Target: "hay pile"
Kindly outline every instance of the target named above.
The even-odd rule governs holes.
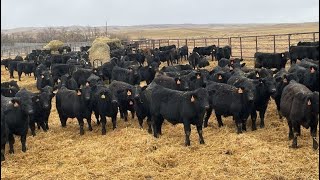
[[[94,60],[98,60],[102,61],[102,63],[109,61],[110,57],[110,48],[108,44],[107,43],[109,40],[109,38],[105,37],[98,37],[100,38],[96,38],[93,42],[90,49],[88,50],[89,54],[89,58],[92,64]]]
[[[203,129],[205,145],[199,145],[196,127],[192,126],[190,147],[184,147],[184,131],[182,123],[174,126],[165,121],[162,128],[163,135],[157,139],[147,133],[147,126],[144,120],[144,128],[140,130],[137,118],[131,119],[130,115],[127,122],[117,117],[117,129],[112,130],[111,118],[107,118],[107,132],[106,136],[101,136],[101,127],[97,125],[93,114],[92,119],[93,132],[88,131],[87,124],[85,120],[85,134],[80,137],[77,119],[68,119],[66,128],[61,127],[55,104],[55,98],[53,98],[49,124],[50,128],[47,133],[36,129],[37,136],[33,137],[29,134],[27,138],[27,153],[22,152],[19,137],[15,136],[17,142],[14,144],[15,152],[14,156],[9,154],[7,144],[5,155],[6,161],[1,163],[1,178],[6,179],[150,179],[272,179],[282,180],[287,179],[319,179],[319,151],[312,151],[312,140],[308,129],[302,128],[298,141],[299,149],[289,149],[292,141],[288,141],[288,126],[285,120],[279,121],[274,100],[270,101],[265,118],[265,128],[252,132],[250,119],[247,125],[248,132],[238,135],[232,118],[223,118],[224,127],[219,128],[215,117],[211,115],[208,128]],[[22,81],[18,81],[19,86],[24,87],[36,93],[36,82],[32,76],[22,76]],[[9,81],[8,72],[1,66],[1,81]],[[210,61],[210,68],[217,65],[216,61]],[[248,64],[253,61],[244,61]],[[253,63],[248,67],[253,67]]]
[[[63,42],[59,40],[53,40],[51,41],[46,45],[42,48],[54,51],[57,51],[58,49],[59,48],[63,46],[64,46],[64,42]]]

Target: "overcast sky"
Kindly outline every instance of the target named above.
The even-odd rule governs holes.
[[[166,24],[177,24],[192,23],[196,24],[219,23],[225,23],[229,24],[236,23],[284,23],[307,22],[319,22],[319,0],[1,0],[1,29],[21,27],[65,26],[78,25],[89,26],[98,26],[105,25],[106,19],[109,25],[125,25]]]

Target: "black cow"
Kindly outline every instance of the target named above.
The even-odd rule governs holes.
[[[319,41],[311,42],[303,42],[299,41],[297,44],[297,46],[319,46]]]
[[[11,80],[12,81],[5,82],[1,82],[1,88],[9,88],[14,87],[19,90],[20,90],[20,88],[17,83],[17,81]]]
[[[97,121],[99,125],[101,120],[102,128],[102,135],[106,135],[106,117],[112,117],[113,129],[117,128],[116,127],[116,119],[118,111],[118,103],[116,98],[111,91],[110,88],[102,85],[97,85],[92,87],[92,102],[91,106],[97,120]],[[100,116],[100,121],[99,119]]]
[[[72,76],[77,83],[80,88],[81,84],[83,86],[86,84],[87,80],[93,73],[93,72],[91,69],[87,69],[79,68],[74,72],[73,71]]]
[[[161,47],[160,45],[159,50],[161,51],[165,51],[173,49],[176,49],[176,45],[171,45],[167,46],[163,46]]]
[[[1,94],[6,97],[14,97],[19,90],[20,89],[16,89],[18,88],[12,86],[12,87],[9,88],[1,87]]]
[[[185,60],[187,60],[189,55],[188,48],[188,46],[186,45],[181,47],[178,49],[178,51],[180,55],[181,61],[182,61],[183,56]]]
[[[200,55],[205,56],[209,56],[211,55],[212,57],[212,61],[214,56],[214,51],[216,48],[216,46],[214,45],[210,45],[212,46],[202,47],[194,47],[193,52],[196,52]]]
[[[5,159],[4,155],[5,151],[5,146],[8,140],[8,127],[5,120],[5,117],[3,108],[1,107],[1,161],[4,161]],[[2,104],[0,105],[2,106]]]
[[[63,52],[71,52],[71,47],[67,46],[63,46],[58,48],[58,51],[61,55]]]
[[[28,130],[28,124],[29,122],[27,113],[29,112],[28,107],[22,105],[22,101],[21,99],[16,97],[12,98],[8,98],[1,96],[1,116],[3,116],[5,123],[7,126],[8,137],[9,145],[9,153],[13,155],[14,151],[13,145],[15,141],[14,139],[14,135],[16,135],[20,136],[20,138],[22,146],[22,152],[26,152],[27,148],[26,147],[26,138]],[[1,141],[2,146],[1,149],[1,154],[3,154],[5,149],[5,142]],[[1,135],[2,133],[3,128],[1,122]]]
[[[298,64],[291,66],[291,68],[287,71],[290,73],[296,73],[299,79],[299,83],[303,84],[308,87],[311,91],[319,91],[319,70],[316,65],[312,65],[307,68],[304,67],[299,65],[300,64]]]
[[[182,80],[181,78],[177,77],[175,78],[164,75],[159,74],[154,78],[153,82],[157,83],[157,84],[170,89],[176,90],[185,91],[189,89],[189,85],[188,81]]]
[[[268,68],[277,68],[279,71],[281,68],[285,68],[285,66],[289,57],[289,53],[288,52],[280,53],[270,53],[256,52],[254,56],[255,60],[255,68],[259,68],[263,67]]]
[[[276,82],[276,93],[272,96],[275,101],[277,108],[278,114],[280,119],[282,119],[282,116],[280,110],[280,103],[281,97],[284,87],[286,87],[289,83],[292,80],[299,81],[299,79],[296,73],[288,73],[284,68],[275,74],[274,78]]]
[[[138,86],[134,86],[124,82],[118,81],[112,81],[109,87],[112,92],[117,99],[119,107],[120,114],[121,118],[127,121],[128,114],[127,112],[128,110],[131,112],[132,118],[133,120],[135,112],[134,109],[134,98],[137,93],[138,95],[142,87]]]
[[[22,73],[25,73],[25,75],[31,75],[31,73],[33,73],[35,78],[35,74],[36,66],[34,62],[19,62],[17,65],[17,69],[19,81],[21,81],[21,77]]]
[[[301,133],[300,127],[301,125],[306,128],[310,128],[311,135],[313,139],[313,149],[317,150],[318,144],[316,138],[317,134],[317,130],[319,110],[319,92],[314,92],[310,91],[307,87],[294,81],[290,81],[289,85],[287,85],[284,89],[281,97],[280,110],[283,116],[286,117],[289,127],[289,140],[293,139],[291,148],[297,148],[297,138]]]
[[[111,58],[110,62],[107,62],[103,64],[99,67],[96,69],[94,69],[94,73],[96,70],[96,72],[102,79],[103,80],[109,80],[109,82],[111,82],[112,76],[112,71],[115,66],[117,66],[117,59],[118,61],[117,57],[115,60],[115,58]]]
[[[13,74],[15,70],[16,72],[17,70],[17,64],[23,61],[18,60],[20,61],[14,60],[8,62],[8,67],[10,75],[10,78],[14,78]]]
[[[6,59],[2,59],[1,62],[1,66],[2,64],[5,68],[5,70],[8,70],[8,66],[10,61],[12,61],[12,59],[10,58]]]
[[[237,133],[242,133],[242,130],[246,130],[246,121],[248,117],[251,112],[251,108],[254,100],[254,94],[247,88],[243,86],[236,87],[228,84],[218,83],[214,82],[210,82],[206,87],[209,93],[210,97],[209,101],[210,107],[207,112],[204,123],[204,127],[207,127],[208,123],[208,119],[210,118],[213,108],[220,128],[223,124],[221,116],[233,116],[233,118],[237,127]]]
[[[36,84],[38,90],[40,90],[46,86],[50,86],[53,87],[54,85],[52,76],[49,70],[45,70],[47,71],[42,71],[41,73],[37,75],[37,79]]]
[[[56,83],[58,79],[62,76],[66,74],[70,74],[70,70],[71,66],[66,64],[53,64],[51,68],[51,71],[54,83]]]
[[[57,80],[58,84],[58,87],[57,88],[59,89],[64,86],[68,89],[73,90],[77,90],[79,86],[78,85],[74,78],[68,74],[64,74],[66,75],[60,76],[62,77]]]
[[[163,87],[159,85],[155,85],[152,91],[151,98],[151,106],[152,124],[154,133],[154,137],[158,138],[157,137],[162,134],[161,127],[164,120],[165,119],[173,124],[182,123],[184,124],[185,136],[185,145],[190,147],[190,139],[191,129],[190,124],[196,125],[199,136],[200,144],[205,144],[203,137],[202,130],[203,118],[206,110],[209,106],[208,98],[209,98],[208,92],[203,88],[198,89],[194,91],[183,92],[169,89]]]
[[[213,53],[217,61],[218,60],[219,60],[223,58],[230,59],[231,55],[231,47],[229,46],[226,46],[222,47],[217,47],[213,48],[215,49],[214,53]]]
[[[91,98],[91,89],[88,85],[84,87],[76,90],[77,91],[67,89],[66,87],[61,87],[56,94],[56,108],[58,112],[60,120],[62,127],[66,127],[66,122],[68,118],[77,118],[80,128],[80,135],[84,135],[84,123],[83,118],[87,119],[88,126],[90,131],[92,131],[91,120],[90,100]]]
[[[156,72],[157,72],[159,67],[158,63],[154,62],[152,63],[148,66],[144,67],[139,67],[138,72],[139,70],[140,80],[142,81],[146,81],[147,84],[150,84],[155,77]]]
[[[112,73],[112,82],[113,80],[122,81],[128,83],[132,85],[140,84],[140,79],[139,74],[137,70],[133,68],[127,69],[116,66],[116,67],[113,68]]]
[[[188,59],[189,63],[193,68],[194,69],[199,66],[198,65],[198,64],[200,60],[200,56],[198,52],[195,52],[191,53]]]
[[[150,107],[152,88],[147,87],[149,86],[144,86],[143,88],[142,86],[140,93],[135,94],[134,98],[135,104],[134,102],[134,107],[141,129],[143,126],[143,119],[147,118],[148,129],[148,133],[152,134],[151,120],[151,116]]]
[[[301,60],[305,58],[307,58],[315,60],[319,60],[319,45],[317,46],[290,46],[289,50],[290,56],[291,64],[296,63],[297,59]]]
[[[163,72],[177,72],[185,70],[193,70],[193,67],[191,65],[187,64],[185,65],[178,65],[165,67],[165,66],[159,71]]]

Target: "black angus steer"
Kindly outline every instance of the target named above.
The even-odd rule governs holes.
[[[31,73],[33,73],[36,80],[35,74],[36,66],[35,62],[27,62],[21,61],[23,62],[19,62],[17,65],[17,69],[19,81],[21,81],[21,77],[22,73],[25,73],[25,75],[29,75],[30,77]]]
[[[297,141],[297,136],[301,135],[300,129],[301,125],[306,128],[310,128],[311,135],[313,139],[313,149],[318,149],[318,143],[316,139],[317,134],[317,130],[319,110],[319,92],[314,92],[310,91],[307,87],[292,80],[284,89],[281,97],[280,110],[282,114],[287,120],[289,128],[289,140],[293,139],[291,148],[298,148]]]
[[[315,46],[290,46],[289,50],[290,56],[291,64],[296,63],[297,59],[301,60],[305,58],[313,59],[318,61],[319,59],[319,45]]]
[[[138,71],[136,69],[132,68],[127,69],[116,66],[116,67],[113,68],[112,73],[112,82],[113,80],[122,81],[132,85],[140,84],[140,79]]]
[[[190,139],[191,129],[190,124],[196,125],[199,136],[200,144],[204,144],[202,129],[203,119],[205,111],[209,106],[208,98],[209,96],[207,91],[203,88],[198,89],[194,91],[183,92],[166,88],[159,85],[155,85],[151,95],[151,106],[152,124],[154,133],[154,137],[158,138],[157,137],[162,134],[161,129],[162,124],[165,119],[173,124],[183,123],[185,132],[185,145],[190,147]]]
[[[68,118],[77,118],[80,128],[80,135],[84,135],[84,123],[83,118],[87,119],[88,125],[89,130],[92,131],[91,120],[90,100],[91,98],[91,88],[88,86],[86,86],[76,90],[70,90],[63,86],[63,87],[60,88],[56,94],[56,108],[58,112],[60,120],[62,127],[66,127],[66,122]]]
[[[153,82],[157,83],[157,84],[170,89],[184,91],[189,90],[189,83],[186,81],[178,77],[175,78],[164,75],[159,74],[154,78]]]

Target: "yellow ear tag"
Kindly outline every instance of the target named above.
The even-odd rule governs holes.
[[[19,107],[19,105],[16,101],[13,106],[15,107]]]
[[[191,96],[191,102],[194,102],[195,100],[194,96]]]
[[[219,74],[218,79],[221,80],[222,78],[221,74],[220,76]]]
[[[180,80],[177,80],[176,84],[179,84],[177,85],[181,84]]]
[[[238,88],[238,93],[241,94],[243,93],[243,90],[240,88]]]
[[[284,83],[287,83],[288,81],[285,77],[283,80]]]
[[[202,78],[201,77],[198,73],[197,78],[198,79]]]
[[[81,94],[80,90],[79,92],[78,90],[77,95],[80,96]]]
[[[256,77],[259,78],[260,77],[259,73],[256,73]]]
[[[132,95],[131,91],[128,90],[127,93],[128,96]]]
[[[310,98],[307,103],[308,106],[312,105],[311,104]]]
[[[103,93],[101,96],[102,99],[105,99],[105,95]]]

